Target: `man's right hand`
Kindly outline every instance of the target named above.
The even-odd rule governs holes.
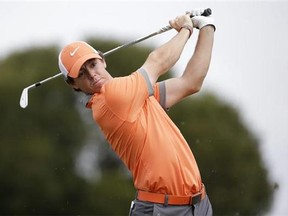
[[[185,14],[187,15],[183,15],[177,16],[174,20],[170,20],[169,23],[171,27],[178,31],[182,30],[181,29],[184,25],[188,25],[192,27],[193,29],[193,24],[192,22],[189,14]]]

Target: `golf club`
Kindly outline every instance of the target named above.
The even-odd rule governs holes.
[[[103,54],[105,57],[119,50],[120,49],[130,46],[145,40],[156,35],[160,34],[172,29],[173,28],[169,25],[163,27],[157,31],[146,36],[139,38],[135,40],[119,46],[113,49],[108,51]],[[42,84],[55,78],[58,77],[63,74],[61,72],[53,76],[47,78],[39,82],[33,84],[23,89],[20,99],[20,105],[23,109],[27,107],[28,105],[28,91],[33,88],[42,85]],[[208,16],[212,14],[212,10],[210,8],[206,8],[201,15],[202,16]],[[192,18],[192,14],[190,17]]]

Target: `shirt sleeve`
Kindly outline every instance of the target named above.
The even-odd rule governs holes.
[[[152,88],[152,85],[150,81],[146,71],[142,68],[140,68],[139,71],[143,76],[144,77],[147,84],[149,95],[150,96],[154,96],[164,110],[166,110],[166,92],[165,81],[160,82],[156,83]]]
[[[164,110],[167,110],[166,105],[166,92],[165,81],[160,81],[162,82],[158,82],[154,85],[153,89],[154,87],[154,96]]]

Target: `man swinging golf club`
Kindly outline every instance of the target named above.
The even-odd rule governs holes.
[[[93,119],[100,127],[106,139],[131,172],[136,190],[136,196],[131,205],[130,215],[169,215],[173,216],[184,215],[212,215],[212,208],[204,187],[194,156],[183,136],[176,126],[167,115],[166,110],[184,98],[199,91],[206,75],[210,64],[215,26],[211,17],[199,16],[202,10],[194,10],[189,14],[179,16],[169,22],[170,26],[175,29],[178,33],[166,43],[150,53],[143,65],[129,76],[113,78],[106,69],[106,62],[102,55],[85,42],[77,41],[65,46],[59,54],[59,65],[61,72],[65,75],[67,83],[74,89],[87,95],[86,107],[92,110]],[[169,70],[178,60],[188,39],[193,35],[193,27],[199,29],[199,34],[196,46],[193,54],[189,60],[183,74],[179,77],[172,78],[161,82],[157,82],[158,78]],[[190,19],[191,13],[195,16]]]

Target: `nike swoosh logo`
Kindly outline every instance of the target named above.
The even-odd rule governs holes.
[[[72,52],[70,52],[70,55],[72,58],[80,47],[78,47]]]

